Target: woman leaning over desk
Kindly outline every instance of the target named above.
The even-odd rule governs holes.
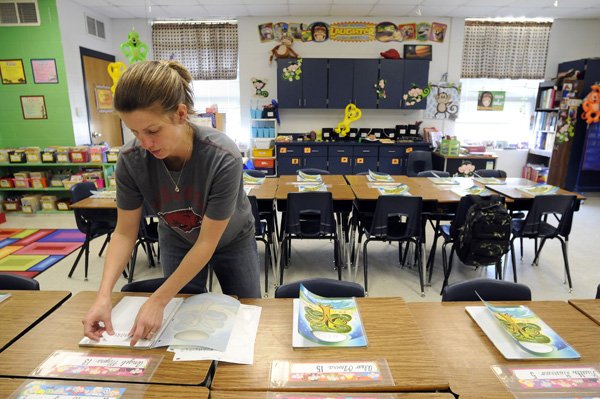
[[[102,279],[96,300],[83,321],[85,336],[98,340],[105,330],[112,335],[111,314],[111,292],[130,258],[136,240],[145,201],[159,217],[159,240],[162,270],[168,278],[140,309],[131,332],[133,346],[139,339],[151,337],[161,326],[164,307],[188,282],[206,288],[208,262],[212,266],[224,293],[244,297],[260,297],[260,277],[257,248],[254,236],[254,221],[249,201],[243,189],[241,156],[235,144],[224,134],[213,129],[200,127],[189,122],[188,117],[194,113],[190,74],[181,64],[171,61],[149,61],[132,64],[121,77],[115,90],[114,107],[125,124],[135,134],[135,139],[122,147],[116,170],[118,219],[108,250]]]

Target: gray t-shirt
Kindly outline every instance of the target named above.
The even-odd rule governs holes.
[[[242,171],[242,157],[235,143],[224,134],[214,129],[192,125],[194,132],[193,148],[191,157],[180,172],[168,171],[163,162],[141,147],[137,139],[126,144],[121,150],[115,173],[117,186],[117,204],[120,209],[131,210],[139,208],[145,201],[160,218],[161,232],[167,227],[191,244],[195,242],[199,234],[204,216],[217,220],[231,218],[219,243],[217,249],[253,234],[254,222],[250,204],[243,188]],[[174,182],[178,182],[180,191],[176,193]],[[169,172],[173,179],[168,177]]]

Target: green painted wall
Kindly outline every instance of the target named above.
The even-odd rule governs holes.
[[[41,25],[32,27],[0,27],[0,59],[22,59],[24,66],[27,83],[11,85],[0,84],[0,148],[27,146],[74,145],[74,136],[61,38],[56,4],[55,0],[38,0],[39,13]],[[56,60],[59,84],[34,84],[31,63],[31,58],[36,59],[52,58]],[[40,120],[23,120],[20,99],[22,95],[44,95],[48,119]]]

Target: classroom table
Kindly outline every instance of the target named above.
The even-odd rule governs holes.
[[[63,304],[72,294],[67,291],[50,291],[2,290],[1,293],[9,293],[12,295],[0,303],[0,352],[4,350],[20,337]]]
[[[340,185],[346,185],[347,183],[343,175],[321,175],[323,183],[327,184]],[[309,183],[312,181],[306,181],[300,182],[297,175],[283,175],[279,177],[279,185],[285,185],[297,183]]]
[[[122,388],[126,389],[121,399],[127,399],[131,398],[139,399],[143,398],[148,399],[183,398],[208,399],[209,395],[209,391],[206,387],[193,386],[153,385],[116,382],[101,382],[103,383],[85,382],[86,385],[94,386],[98,385]],[[0,378],[0,397],[6,398],[21,386],[27,380],[12,378]],[[78,381],[60,380],[52,380],[50,384],[59,385],[65,385],[69,386],[78,384]]]
[[[70,209],[94,210],[95,209],[117,209],[116,198],[99,198],[87,197],[70,205]]]
[[[270,200],[273,201],[277,190],[279,178],[267,178],[259,185],[248,184],[244,184],[244,188],[250,188],[248,194],[256,197],[259,202],[263,200],[266,201]]]
[[[600,299],[572,299],[568,302],[579,311],[596,323],[600,325]]]
[[[212,365],[212,361],[177,362],[173,361],[173,353],[167,352],[165,347],[145,350],[122,348],[107,348],[79,347],[78,343],[83,337],[83,330],[82,321],[96,297],[96,292],[89,292],[83,291],[76,294],[58,309],[5,350],[0,355],[0,377],[26,377],[50,355],[57,350],[85,352],[97,355],[134,356],[143,356],[152,355],[163,356],[162,360],[148,383],[155,384],[196,385],[204,384]],[[112,293],[113,306],[124,296],[149,296],[149,294],[125,293]]]
[[[368,340],[368,346],[361,348],[308,348],[296,349],[292,348],[292,299],[242,299],[241,303],[262,306],[261,319],[255,345],[254,365],[246,365],[219,363],[212,382],[211,391],[254,391],[283,390],[270,388],[270,376],[271,362],[275,360],[302,361],[326,361],[330,362],[351,361],[372,361],[385,358],[395,384],[361,388],[342,386],[325,389],[327,391],[397,392],[418,391],[425,392],[448,391],[448,379],[438,367],[438,362],[428,349],[429,343],[424,341],[404,301],[400,298],[385,298],[357,298],[357,302]],[[311,389],[314,391],[323,391],[324,389]]]
[[[556,301],[535,301],[531,302],[492,302],[501,305],[526,305],[558,334],[581,354],[581,360],[506,360],[468,314],[464,306],[478,306],[483,304],[470,302],[435,302],[409,303],[408,307],[412,313],[418,327],[439,365],[449,380],[452,392],[459,395],[461,399],[478,398],[494,399],[499,398],[513,399],[513,396],[491,370],[492,365],[530,366],[555,365],[573,366],[583,363],[596,363],[600,361],[600,327],[566,302]]]
[[[323,396],[318,396],[317,392],[309,394],[296,391],[297,392],[272,392],[272,399],[305,399],[338,398],[349,399],[354,397],[358,398],[381,399],[455,399],[451,393],[370,393],[367,395],[364,393],[333,392],[323,393]],[[211,390],[210,395],[210,399],[267,399],[266,392],[253,392],[247,391],[241,392],[219,391]]]

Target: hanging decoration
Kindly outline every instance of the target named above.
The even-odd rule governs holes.
[[[299,58],[299,55],[292,49],[293,39],[290,35],[286,35],[281,38],[280,43],[271,50],[271,54],[269,59],[269,63],[272,63],[273,59],[286,58]]]
[[[448,83],[445,80],[437,83],[430,83],[431,92],[429,96],[427,96],[427,104],[425,114],[425,118],[430,119],[443,119],[456,120],[458,116],[460,99],[461,84]]]
[[[282,78],[287,81],[291,82],[295,80],[300,80],[302,71],[301,68],[302,62],[302,58],[299,58],[295,61],[290,61],[288,66],[282,69]]]
[[[345,137],[348,132],[349,132],[350,128],[350,124],[358,120],[362,117],[362,111],[355,104],[349,103],[345,109],[345,114],[344,118],[337,126],[334,130],[340,137]]]
[[[121,62],[115,62],[108,64],[107,71],[113,82],[113,84],[110,89],[113,94],[115,93],[116,86],[120,77],[125,71],[127,68],[125,64]]]
[[[379,79],[377,83],[374,85],[378,98],[387,98],[387,94],[385,89],[386,83],[387,83],[385,79]]]
[[[586,97],[583,102],[582,107],[584,112],[582,114],[582,119],[586,121],[588,125],[594,123],[600,122],[600,85],[591,85],[591,91]]]
[[[139,33],[132,29],[128,34],[128,40],[120,44],[120,48],[125,57],[132,63],[139,61],[143,61],[147,58],[148,49],[147,45],[141,41],[139,37]]]
[[[419,88],[416,84],[412,83],[411,88],[407,93],[403,95],[404,104],[407,106],[413,106],[420,102],[428,96],[431,90],[429,86],[427,86],[424,88]]]
[[[344,42],[366,42],[373,41],[386,42],[395,41],[399,42],[415,40],[442,43],[445,38],[447,30],[447,24],[436,22],[426,22],[399,24],[389,21],[384,21],[379,23],[359,21],[342,21],[329,24],[318,20],[307,24],[295,22],[267,22],[257,25],[260,42],[281,41],[284,36],[290,36],[303,42],[324,42],[328,40]]]
[[[255,78],[252,78],[252,84],[255,90],[254,96],[259,97],[267,97],[269,96],[269,92],[265,90],[263,90],[267,83],[267,79],[263,79],[263,80]]]
[[[474,175],[475,167],[476,166],[472,164],[472,162],[468,160],[464,160],[459,168],[457,169],[458,173],[455,174],[455,176],[462,177],[470,177]]]

